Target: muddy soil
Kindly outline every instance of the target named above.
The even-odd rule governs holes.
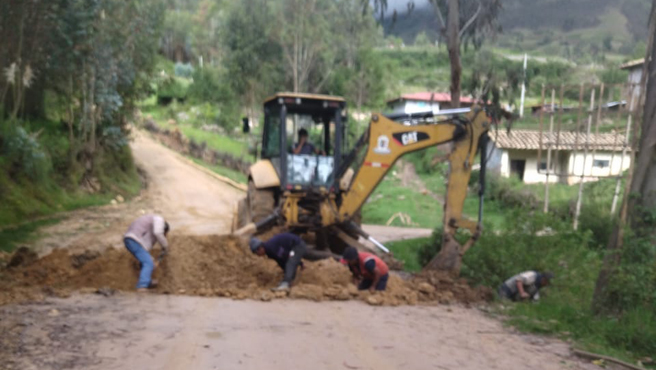
[[[478,302],[491,298],[491,291],[481,288],[475,289],[468,286],[465,280],[455,280],[445,274],[435,273],[414,276],[408,281],[392,273],[386,291],[377,293],[359,292],[351,282],[351,276],[347,267],[331,258],[314,262],[306,261],[289,295],[269,291],[281,280],[282,272],[276,263],[269,259],[256,256],[250,252],[245,239],[228,236],[174,236],[170,238],[171,250],[155,270],[154,277],[160,284],[153,292],[165,294],[211,296],[268,301],[286,297],[318,301],[359,299],[373,305],[393,305],[425,303]],[[4,283],[0,289],[0,304],[43,298],[49,295],[66,296],[78,289],[94,291],[100,289],[130,291],[134,290],[139,269],[137,261],[126,250],[109,248],[102,253],[91,251],[75,253],[65,249],[59,249],[38,260],[27,259],[21,264],[0,270]],[[159,255],[159,250],[153,250],[155,260]]]

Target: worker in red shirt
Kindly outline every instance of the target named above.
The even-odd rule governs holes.
[[[389,269],[386,263],[377,256],[373,254],[364,252],[359,252],[355,247],[348,247],[343,253],[343,261],[347,263],[358,285],[359,290],[382,291],[386,289],[387,282],[389,278]]]

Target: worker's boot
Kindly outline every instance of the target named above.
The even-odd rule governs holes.
[[[282,281],[277,287],[272,289],[272,291],[289,291],[290,287],[289,283]]]

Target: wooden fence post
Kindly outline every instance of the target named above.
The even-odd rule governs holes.
[[[583,163],[583,167],[581,172],[580,181],[575,212],[573,226],[574,230],[578,230],[578,219],[579,219],[582,200],[584,182],[587,157],[589,146],[590,135],[592,120],[594,109],[595,90],[594,87],[591,91],[590,109],[588,117],[586,132],[586,139],[584,151]],[[576,164],[576,160],[574,160],[574,165]]]
[[[545,191],[544,207],[543,212],[547,214],[549,207],[549,180],[551,161],[551,154],[553,142],[553,127],[554,123],[555,103],[555,89],[552,88],[551,95],[551,110],[550,121],[549,134],[547,142],[548,143],[547,152],[546,172]],[[541,163],[538,163],[538,166],[541,166]]]

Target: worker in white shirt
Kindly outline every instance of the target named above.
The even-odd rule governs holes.
[[[540,297],[539,290],[549,285],[551,281],[554,277],[553,273],[549,272],[525,271],[508,279],[499,287],[498,292],[500,298],[515,301],[530,299],[537,301]]]
[[[169,225],[162,216],[150,214],[142,216],[135,220],[130,226],[124,237],[124,243],[129,252],[141,263],[141,269],[138,282],[136,287],[138,292],[145,292],[149,288],[153,288],[157,285],[152,282],[151,278],[155,265],[151,256],[150,251],[155,243],[159,243],[162,248],[162,256],[167,253],[168,243],[166,236],[169,230]]]

